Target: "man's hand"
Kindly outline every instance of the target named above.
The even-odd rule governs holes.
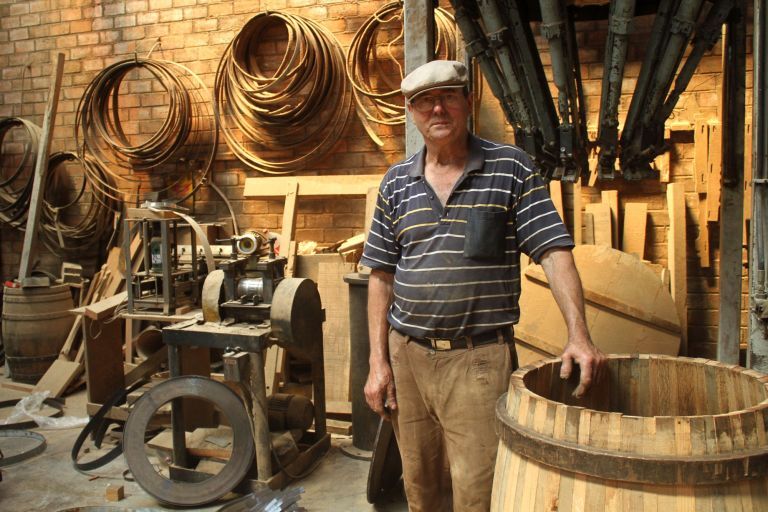
[[[580,366],[580,382],[573,395],[579,399],[595,380],[599,380],[604,369],[606,358],[592,342],[587,329],[582,285],[570,249],[562,248],[554,248],[547,251],[542,257],[541,262],[551,290],[566,323],[569,338],[562,355],[561,378],[566,379],[571,375],[574,362]]]
[[[391,367],[388,362],[372,363],[364,390],[366,401],[369,407],[384,419],[390,420],[390,411],[397,409],[397,405],[393,373]]]
[[[594,382],[599,382],[605,367],[606,359],[604,355],[591,341],[588,336],[581,336],[576,339],[570,339],[563,351],[560,375],[561,379],[569,379],[575,362],[580,368],[580,377],[579,384],[573,393],[574,397],[581,398],[584,394]]]

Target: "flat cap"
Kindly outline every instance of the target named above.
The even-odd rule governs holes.
[[[406,99],[409,100],[419,94],[433,89],[444,88],[453,88],[464,87],[468,85],[468,74],[466,66],[462,62],[449,60],[434,60],[416,68],[403,79],[401,83],[401,90]]]

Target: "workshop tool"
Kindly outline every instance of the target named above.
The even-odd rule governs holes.
[[[316,285],[309,279],[284,278],[287,258],[274,255],[274,238],[270,239],[270,254],[262,259],[249,240],[245,245],[243,236],[231,237],[232,250],[229,259],[219,262],[219,268],[206,276],[201,296],[203,316],[163,328],[163,340],[169,349],[168,362],[171,379],[147,392],[134,407],[126,424],[125,443],[126,459],[138,484],[161,501],[181,505],[200,505],[214,500],[241,483],[255,456],[257,479],[273,488],[280,487],[312,466],[330,448],[330,437],[326,432],[322,326],[324,315]],[[234,431],[235,445],[232,449],[232,458],[218,474],[213,477],[192,469],[185,438],[185,413],[190,409],[181,399],[189,397],[202,398],[218,407],[228,419]],[[269,408],[265,384],[264,351],[273,344],[278,344],[290,355],[311,366],[313,404],[300,397],[277,395],[272,398],[273,407]],[[144,432],[149,421],[160,406],[169,402],[171,406],[173,453],[169,479],[159,475],[148,461],[144,449]],[[242,400],[230,392],[229,388],[204,377],[182,376],[180,353],[181,347],[204,347],[224,350],[224,380],[237,384],[242,393]],[[305,449],[293,462],[283,467],[278,456],[274,459],[281,468],[274,472],[272,466],[274,451],[270,438],[270,414],[273,422],[282,423],[285,428],[305,427],[314,421],[314,432],[305,432],[298,445]],[[239,438],[244,414],[247,420],[249,443]],[[247,464],[239,462],[245,456]],[[245,248],[245,255],[237,248]]]
[[[190,217],[184,214],[181,208],[169,203],[157,203],[145,202],[141,208],[129,208],[124,219],[124,234],[123,251],[126,269],[130,269],[130,274],[127,284],[127,313],[133,313],[139,311],[170,315],[176,313],[177,308],[198,303],[204,277],[215,265],[209,244],[200,226]],[[190,229],[191,257],[188,264],[182,264],[179,260],[179,232],[181,228]],[[144,265],[142,270],[134,270],[131,260],[130,244],[135,234],[139,237],[144,256]],[[196,256],[198,241],[204,251],[207,270],[204,270],[201,259]]]

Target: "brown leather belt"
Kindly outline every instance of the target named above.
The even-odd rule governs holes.
[[[477,335],[460,337],[455,339],[433,338],[428,337],[422,338],[417,338],[410,336],[406,336],[408,341],[412,341],[428,348],[439,351],[444,351],[458,349],[466,349],[496,343],[513,343],[513,330],[512,326],[507,326],[482,333]]]

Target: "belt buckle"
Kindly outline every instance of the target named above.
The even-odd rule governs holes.
[[[451,344],[451,340],[447,339],[430,338],[430,343],[435,350],[449,350],[452,348]]]

